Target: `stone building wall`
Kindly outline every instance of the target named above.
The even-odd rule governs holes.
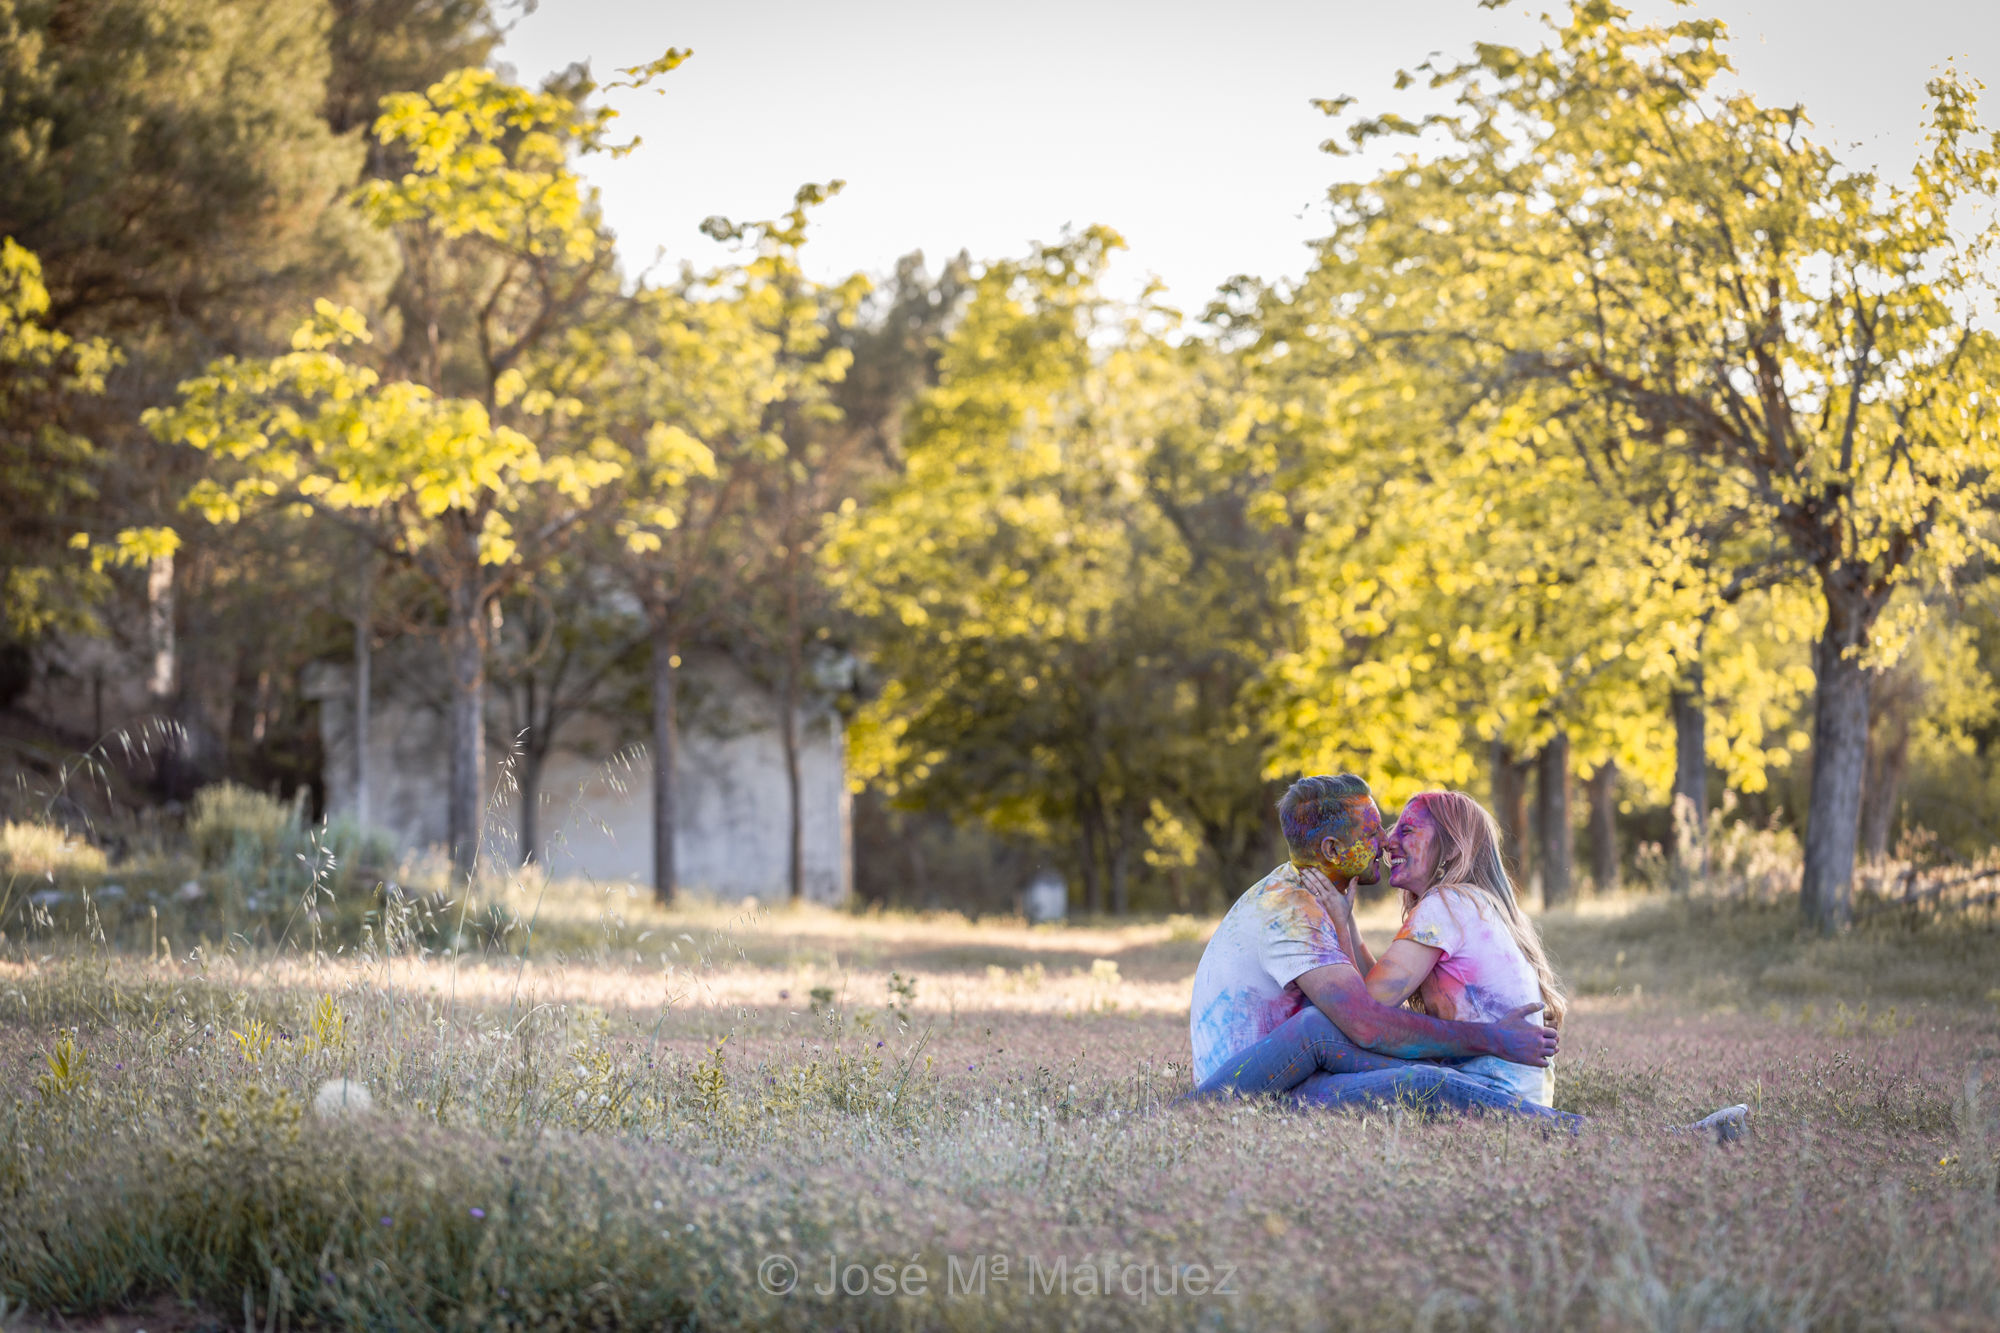
[[[775,699],[725,658],[691,658],[684,669],[677,799],[677,868],[682,887],[723,898],[781,899],[788,894],[787,788]],[[625,743],[603,722],[584,716],[567,726],[541,774],[538,860],[558,876],[652,885],[651,761],[644,747]],[[370,732],[371,790],[366,822],[390,832],[407,851],[446,843],[448,724],[429,666],[414,654],[377,656]],[[804,892],[810,900],[837,904],[851,893],[851,833],[844,730],[837,712],[825,706],[802,710],[799,724]],[[352,674],[341,664],[317,664],[308,675],[305,692],[319,705],[328,813],[337,816],[354,814]],[[495,699],[489,698],[488,797],[482,856],[509,865],[519,861],[520,798]]]

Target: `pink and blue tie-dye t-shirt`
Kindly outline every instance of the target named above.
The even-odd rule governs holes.
[[[1540,1004],[1542,997],[1536,974],[1494,906],[1473,888],[1438,885],[1414,906],[1397,937],[1443,951],[1419,989],[1427,1010],[1439,1018],[1473,1022],[1494,1022],[1523,1005]],[[1512,1064],[1495,1057],[1484,1057],[1461,1066],[1461,1072],[1483,1076],[1502,1084],[1531,1101],[1545,1105],[1552,1101],[1553,1077],[1548,1068]],[[1527,1016],[1540,1022],[1540,1009]]]
[[[1309,1003],[1295,983],[1298,976],[1323,965],[1349,963],[1325,909],[1300,880],[1297,868],[1286,862],[1244,893],[1222,920],[1204,952],[1195,977],[1190,1017],[1195,1083],[1203,1083],[1233,1055],[1263,1038]]]

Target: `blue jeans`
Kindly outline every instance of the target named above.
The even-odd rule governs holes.
[[[1486,1081],[1463,1075],[1443,1065],[1399,1059],[1358,1047],[1314,1005],[1308,1005],[1257,1043],[1235,1055],[1192,1094],[1196,1097],[1287,1094],[1297,1105],[1329,1108],[1407,1106],[1475,1114],[1506,1111],[1574,1131],[1583,1124],[1582,1117],[1526,1102]]]

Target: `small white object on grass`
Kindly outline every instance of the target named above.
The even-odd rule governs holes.
[[[346,1116],[363,1116],[372,1112],[372,1098],[365,1085],[341,1077],[324,1082],[316,1092],[313,1104],[316,1115],[323,1119],[331,1119]]]

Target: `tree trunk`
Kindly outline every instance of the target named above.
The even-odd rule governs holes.
[[[1862,841],[1868,858],[1879,860],[1887,857],[1900,786],[1907,770],[1908,738],[1906,733],[1893,739],[1886,749],[1871,756],[1864,785],[1864,802],[1862,812]]]
[[[932,895],[927,863],[922,846],[922,830],[910,827],[915,821],[905,821],[905,842],[911,867],[912,883],[915,901],[927,908],[933,906]]]
[[[521,807],[519,826],[519,863],[524,867],[543,859],[540,855],[539,810],[540,785],[546,753],[532,732],[522,744],[518,770],[518,784]]]
[[[450,590],[447,650],[450,681],[448,826],[454,875],[469,879],[475,869],[481,841],[482,790],[484,779],[484,607],[478,592],[476,575],[464,577]]]
[[[788,795],[788,878],[790,899],[797,901],[803,897],[803,869],[801,784],[798,730],[800,655],[796,633],[788,625],[786,665],[783,690],[781,731]]]
[[[147,689],[153,706],[163,710],[173,697],[176,678],[176,616],[174,598],[175,557],[171,551],[150,560],[147,583],[149,669],[147,679]]]
[[[1129,914],[1129,863],[1131,847],[1137,841],[1130,819],[1120,818],[1110,856],[1111,911],[1121,917]]]
[[[352,770],[354,810],[353,815],[357,824],[365,827],[369,822],[371,775],[369,745],[372,728],[372,599],[374,571],[374,553],[364,537],[362,541],[357,576],[357,592],[352,621],[354,637],[353,719],[354,753]]]
[[[788,793],[788,869],[790,898],[795,902],[802,899],[804,886],[801,791],[798,726],[803,645],[798,562],[798,541],[794,527],[797,503],[792,472],[788,465],[786,472],[785,502],[786,508],[784,576],[785,640],[785,662],[782,734]]]
[[[1254,852],[1261,852],[1273,836],[1270,829],[1260,827],[1251,832],[1244,827],[1205,817],[1201,820],[1203,841],[1211,854],[1214,877],[1203,876],[1204,887],[1197,889],[1198,909],[1205,912],[1225,908],[1242,891],[1247,868],[1245,863]],[[1266,816],[1272,829],[1276,824],[1275,809],[1260,801],[1268,812]],[[1249,873],[1250,879],[1260,875],[1269,867],[1259,858],[1257,868]]]
[[[1672,693],[1672,709],[1676,740],[1676,773],[1674,785],[1674,856],[1672,886],[1676,892],[1687,892],[1695,880],[1706,878],[1707,761],[1705,751],[1706,721],[1703,672],[1698,662],[1690,668],[1685,681]]]
[[[1620,859],[1616,828],[1618,769],[1615,761],[1607,760],[1594,771],[1589,781],[1589,831],[1591,843],[1592,871],[1595,891],[1600,894],[1613,892],[1619,887]]]
[[[1922,703],[1922,682],[1914,662],[1906,661],[1893,668],[1872,674],[1870,685],[1870,739],[1861,813],[1862,845],[1868,858],[1879,861],[1887,856],[1900,787],[1907,772],[1912,720]]]
[[[1541,867],[1544,908],[1565,906],[1573,897],[1573,864],[1574,840],[1569,811],[1570,801],[1569,745],[1566,733],[1558,729],[1544,747],[1538,759],[1538,803],[1539,862]]]
[[[1863,779],[1867,756],[1869,706],[1868,681],[1859,656],[1877,612],[1867,594],[1847,586],[1850,581],[1837,572],[1822,579],[1828,608],[1827,623],[1815,648],[1816,689],[1812,749],[1812,777],[1805,841],[1802,906],[1807,924],[1829,935],[1845,927],[1851,918],[1851,897]]]
[[[1103,821],[1093,793],[1087,793],[1080,804],[1079,817],[1082,846],[1082,871],[1084,879],[1087,911],[1094,916],[1104,913],[1104,889],[1098,851],[1103,841]]]
[[[669,614],[656,616],[651,633],[651,682],[653,770],[653,872],[656,901],[665,906],[672,903],[677,892],[676,837],[676,770],[678,749],[676,685],[677,653],[677,626]]]
[[[147,644],[149,660],[146,684],[150,711],[168,720],[171,728],[154,760],[154,780],[159,793],[170,800],[186,801],[212,777],[210,733],[199,696],[203,659],[197,654],[183,666],[177,649],[177,612],[175,594],[176,558],[172,551],[149,561],[147,583]]]
[[[1512,858],[1515,881],[1525,884],[1530,871],[1531,856],[1529,838],[1527,763],[1516,759],[1510,747],[1496,739],[1490,746],[1491,776],[1495,816],[1501,827],[1504,856]]]

